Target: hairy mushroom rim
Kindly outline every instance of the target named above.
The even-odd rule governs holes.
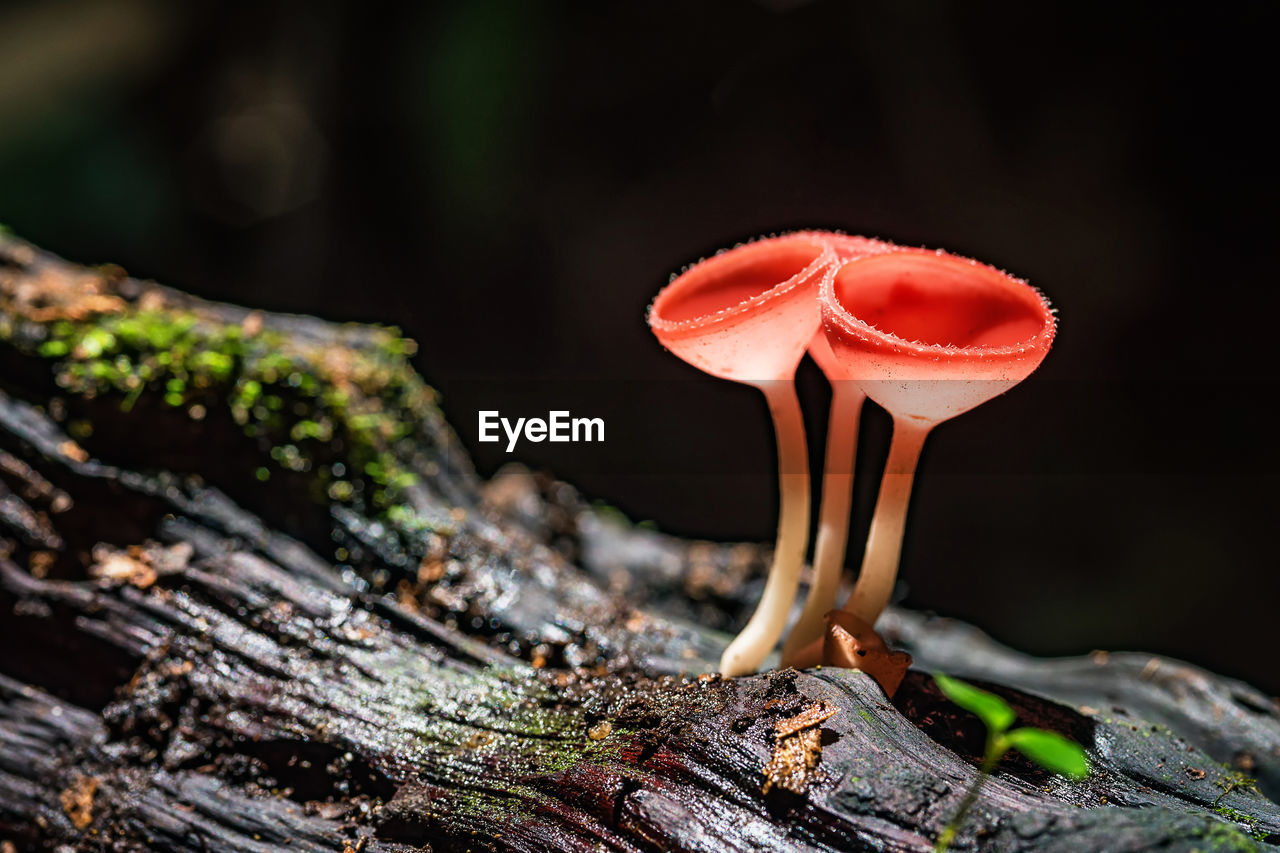
[[[661,290],[652,303],[649,320],[656,333],[692,331],[729,320],[736,316],[767,307],[769,302],[815,278],[832,260],[830,251],[819,238],[796,235],[756,241],[721,253],[691,266]]]
[[[978,358],[1022,353],[1051,343],[1055,328],[1053,312],[1042,293],[1023,281],[982,263],[936,251],[901,249],[891,255],[882,254],[853,260],[835,269],[823,282],[820,298],[827,309],[828,337],[846,335],[961,363]]]

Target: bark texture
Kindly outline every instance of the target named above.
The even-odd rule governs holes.
[[[925,672],[935,668],[981,682],[1013,703],[1022,723],[1050,728],[1086,745],[1096,772],[1074,783],[1007,757],[962,829],[955,850],[1262,850],[1280,842],[1280,716],[1274,701],[1245,685],[1169,659],[1131,653],[1042,661],[999,646],[970,626],[894,609],[882,623],[887,638],[915,654],[917,665],[892,703],[860,672],[786,670],[726,681],[706,675],[758,592],[767,554],[755,546],[687,542],[633,526],[588,505],[568,486],[515,469],[481,483],[407,359],[412,349],[393,330],[343,326],[207,303],[111,269],[74,267],[13,238],[0,237],[0,842],[15,849],[238,851],[508,850],[529,851],[929,850],[974,778],[984,736],[978,721],[942,699]]]

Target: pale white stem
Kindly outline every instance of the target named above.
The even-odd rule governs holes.
[[[763,594],[755,612],[743,630],[725,650],[720,663],[720,671],[726,678],[755,672],[777,643],[796,595],[807,546],[810,510],[810,488],[806,442],[803,421],[793,382],[789,380],[758,383],[767,400],[774,424],[778,449],[780,505],[778,531],[772,563]]]
[[[905,419],[895,419],[893,436],[860,572],[853,592],[841,609],[851,612],[872,626],[890,600],[897,574],[906,519],[915,470],[923,444],[932,424],[915,422]]]
[[[838,590],[843,570],[847,543],[860,415],[865,399],[863,391],[853,381],[832,382],[832,396],[825,457],[819,522],[813,566],[813,578],[804,608],[782,647],[781,664],[788,667],[797,654],[823,635],[826,629],[825,614],[835,608]]]

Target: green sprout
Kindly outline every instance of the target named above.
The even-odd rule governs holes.
[[[1090,769],[1084,750],[1080,745],[1054,732],[1032,727],[1009,728],[1015,721],[1016,713],[1002,698],[959,680],[936,672],[934,679],[941,692],[952,702],[977,716],[987,728],[986,747],[979,774],[963,798],[956,812],[938,837],[935,848],[936,853],[944,853],[954,840],[968,813],[976,801],[980,790],[1005,754],[1013,748],[1044,769],[1077,780],[1086,778]]]
[[[1227,767],[1228,774],[1215,782],[1216,786],[1222,789],[1222,793],[1214,800],[1213,805],[1215,809],[1227,795],[1239,790],[1261,795],[1256,780],[1239,771]]]

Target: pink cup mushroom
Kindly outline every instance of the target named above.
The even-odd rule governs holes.
[[[745,244],[697,263],[678,276],[657,295],[649,311],[649,324],[661,343],[685,361],[714,376],[753,385],[765,393],[777,437],[780,490],[780,513],[774,556],[762,598],[747,625],[723,653],[719,669],[727,677],[754,672],[777,643],[795,596],[808,542],[810,489],[804,427],[793,380],[796,368],[819,329],[821,319],[816,298],[817,284],[835,263],[836,255],[827,239],[813,232],[784,235]]]
[[[872,626],[889,601],[896,575],[914,471],[926,436],[933,427],[1008,390],[1034,372],[1049,351],[1056,331],[1055,315],[1043,295],[1029,284],[989,266],[939,251],[908,249],[858,259],[831,270],[819,288],[826,337],[845,377],[893,415],[894,433],[858,581],[843,609]]]

